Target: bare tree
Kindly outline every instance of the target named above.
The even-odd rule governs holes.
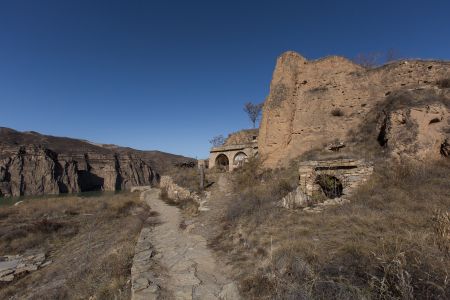
[[[223,135],[219,135],[215,136],[209,141],[212,145],[214,147],[219,147],[223,145],[224,145],[225,141],[225,137],[224,139]]]
[[[358,54],[353,60],[355,63],[360,65],[365,68],[374,68],[379,65],[379,59],[381,55],[379,52],[373,52],[365,54],[363,53]]]
[[[244,105],[244,111],[246,112],[250,119],[253,125],[253,128],[255,128],[257,120],[258,120],[260,116],[262,111],[263,103],[258,104],[254,104],[250,102],[249,102]]]
[[[387,63],[390,62],[392,62],[400,59],[400,56],[397,50],[392,48],[386,51],[386,53],[385,58]]]
[[[380,52],[361,53],[356,56],[353,60],[353,62],[362,66],[369,69],[374,68],[378,66],[383,63],[388,63],[394,61],[399,60],[400,58],[398,51],[395,49],[391,48],[386,51]]]

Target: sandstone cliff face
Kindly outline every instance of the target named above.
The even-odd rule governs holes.
[[[448,106],[443,102],[448,101],[448,89],[437,88],[435,83],[439,80],[450,77],[450,63],[431,61],[407,61],[395,62],[375,69],[367,70],[342,57],[330,57],[314,61],[308,61],[295,52],[287,52],[278,58],[270,88],[270,93],[264,104],[259,136],[259,154],[266,159],[266,164],[271,167],[282,164],[311,150],[321,148],[337,140],[345,142],[375,114],[380,114],[378,121],[382,123],[383,115],[382,103],[398,91],[419,90],[426,89],[445,100],[428,110],[426,102],[421,104],[409,112],[399,112],[407,115],[411,123],[420,123],[418,133],[414,138],[418,139],[420,145],[442,145],[448,121]],[[439,114],[442,119],[439,128],[435,125],[436,133],[421,137],[430,124],[421,124],[430,117],[423,115],[417,109],[428,114]],[[394,143],[395,138],[390,138],[389,147],[401,151],[399,145]],[[400,135],[400,129],[390,128],[390,137]],[[420,156],[428,156],[426,147],[421,147]],[[440,155],[433,146],[433,156]],[[376,140],[378,135],[366,137]],[[394,116],[384,116],[387,121]]]
[[[139,151],[132,149],[108,145],[104,146],[74,139],[41,135],[35,132],[20,132],[6,128],[0,128],[0,197],[11,196],[70,193],[101,190],[112,191],[129,189],[133,186],[150,185],[160,179],[157,171],[179,162],[192,161],[188,158],[155,151]],[[157,170],[152,166],[157,165]]]
[[[23,146],[17,148],[3,149],[2,154],[4,158],[0,161],[0,196],[13,196],[70,193],[101,190],[111,191],[128,189],[132,186],[145,185],[151,185],[156,176],[155,172],[141,159],[130,156],[121,156],[117,154],[103,155],[92,153],[76,156],[60,155],[47,148],[32,145],[27,147]]]
[[[395,101],[388,105],[381,111],[377,128],[378,136],[377,138],[380,145],[388,149],[389,154],[396,158],[401,158],[407,156],[421,160],[432,159],[436,159],[441,156],[449,156],[445,151],[446,144],[450,137],[450,90],[447,97],[443,97],[442,93],[436,95],[436,91],[426,90],[413,91],[401,92],[393,96]]]

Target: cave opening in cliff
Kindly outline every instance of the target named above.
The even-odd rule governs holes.
[[[217,156],[216,161],[216,165],[219,169],[224,170],[228,170],[229,168],[229,161],[228,157],[224,154],[221,154]]]
[[[317,176],[315,181],[320,187],[322,191],[326,197],[332,199],[341,197],[343,194],[343,186],[340,180],[334,176],[325,174],[322,174]]]
[[[81,192],[102,191],[104,186],[104,178],[97,176],[97,175],[84,170],[79,170],[78,173],[78,182],[80,189]]]

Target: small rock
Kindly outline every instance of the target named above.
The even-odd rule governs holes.
[[[40,267],[42,268],[47,266],[51,264],[52,262],[52,260],[47,260],[47,261],[43,263]]]
[[[240,299],[239,292],[237,287],[235,283],[230,283],[224,286],[223,286],[222,290],[219,295],[219,299],[224,300],[236,300]]]
[[[145,289],[150,285],[149,281],[145,278],[137,278],[133,283],[133,288],[136,292],[137,291]]]
[[[6,276],[0,277],[0,281],[3,282],[10,282],[14,280],[14,276],[15,275],[11,274]]]

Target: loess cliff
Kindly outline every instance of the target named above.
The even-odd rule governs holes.
[[[335,56],[309,61],[296,52],[287,52],[278,58],[270,87],[270,93],[265,101],[259,134],[259,151],[268,166],[274,167],[312,151],[323,149],[328,145],[335,143],[357,151],[361,143],[374,142],[380,149],[398,157],[406,155],[421,159],[430,158],[437,158],[448,153],[448,147],[450,127],[450,62],[413,60],[393,62],[374,69],[366,69],[344,58]]]

